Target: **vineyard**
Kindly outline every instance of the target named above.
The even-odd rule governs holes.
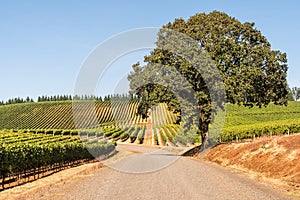
[[[100,124],[113,123],[123,126],[139,124],[145,124],[148,119],[142,119],[140,115],[136,115],[136,111],[138,106],[138,102],[129,103],[126,101],[117,101],[105,102],[83,101],[72,103],[72,101],[46,102],[28,103],[0,106],[0,129],[59,129],[94,128]],[[178,117],[168,110],[166,104],[160,104],[154,108],[151,115],[154,123],[160,124],[171,124],[175,122]]]
[[[59,170],[68,166],[72,166],[78,162],[82,162],[93,159],[102,155],[112,152],[115,148],[115,144],[103,140],[99,142],[98,140],[87,140],[83,142],[78,137],[64,136],[56,136],[39,134],[25,133],[16,133],[0,132],[0,156],[1,162],[0,169],[0,173],[2,189],[4,189],[7,184],[19,182],[25,182],[31,179],[36,179],[36,176],[40,177],[49,174],[49,172]]]
[[[0,129],[4,130],[0,134],[0,157],[1,161],[0,172],[2,189],[13,183],[25,182],[40,176],[46,175],[54,171],[107,154],[115,149],[116,142],[140,145],[184,147],[192,145],[197,142],[201,142],[201,138],[196,129],[185,130],[180,125],[175,123],[179,116],[169,111],[166,104],[161,103],[149,109],[149,118],[143,119],[137,114],[138,102],[116,101],[104,102],[81,101],[76,103],[69,101],[58,101],[56,102],[48,102],[28,103],[0,106]],[[222,120],[216,122],[210,126],[210,136],[219,142],[230,142],[234,140],[254,139],[263,135],[290,134],[300,132],[300,102],[290,102],[288,107],[271,105],[264,108],[246,108],[230,104],[226,104],[225,122],[223,127],[219,124]]]
[[[111,140],[128,143],[143,144],[143,140],[147,141],[147,145],[172,146],[176,146],[187,145],[191,143],[200,142],[195,130],[184,131],[182,127],[174,123],[178,120],[178,116],[169,111],[166,104],[161,103],[151,108],[148,119],[143,119],[135,113],[138,107],[138,102],[131,102],[119,100],[108,102],[81,101],[73,103],[68,101],[28,103],[0,106],[0,129],[12,129],[19,132],[42,133],[55,136],[59,135],[68,136],[93,137],[102,137]],[[218,121],[210,126],[210,135],[216,140],[220,142],[253,138],[263,135],[288,134],[300,132],[300,102],[289,102],[289,106],[277,106],[273,104],[262,108],[250,108],[229,104],[226,105],[225,122],[221,129]],[[151,131],[146,133],[146,127],[149,122]]]
[[[219,126],[219,124],[212,125],[210,130],[216,137],[215,139],[221,142],[228,142],[234,140],[246,139],[258,137],[265,135],[289,134],[296,133],[300,133],[300,102],[289,102],[288,106],[277,106],[271,103],[269,106],[261,108],[253,107],[255,108],[248,108],[240,106],[229,104],[226,105],[226,114],[224,126],[221,131],[221,134],[214,132],[214,128]]]

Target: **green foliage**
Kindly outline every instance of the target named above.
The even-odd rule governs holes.
[[[220,142],[227,142],[238,139],[238,140],[247,139],[251,139],[255,137],[259,137],[265,135],[278,135],[285,134],[296,133],[300,132],[300,120],[294,120],[290,121],[290,120],[285,121],[284,120],[280,121],[266,122],[265,123],[249,125],[244,125],[228,128],[223,129],[221,134],[221,138],[218,138]]]
[[[129,135],[128,132],[124,132],[120,135],[120,139],[123,141],[127,139],[128,139]]]
[[[67,136],[71,135],[70,134],[70,131],[68,130],[63,130],[62,133],[62,135]]]
[[[53,130],[45,130],[45,134],[52,135],[53,134]]]
[[[270,104],[268,106],[260,108],[258,107],[254,107],[250,109],[246,107],[239,106],[231,104],[226,105],[225,121],[224,128],[228,128],[241,125],[247,125],[256,124],[274,121],[300,119],[300,102],[295,102],[293,101],[288,103],[288,106],[281,106]],[[211,131],[217,126],[221,126],[217,122],[211,125]]]
[[[105,134],[101,131],[96,133],[96,137],[101,137]]]
[[[142,144],[144,139],[146,130],[146,126],[143,126],[142,129],[139,134],[137,140],[138,138],[139,143]]]
[[[156,145],[159,145],[159,142],[157,133],[155,133],[154,136],[154,140]]]
[[[166,143],[167,139],[162,130],[159,131],[161,132],[159,132],[164,143]]]
[[[111,103],[99,102],[95,102],[95,106],[90,106],[89,102],[83,102],[74,105],[74,108],[79,110],[76,115],[78,118],[75,128],[73,117],[72,102],[68,101],[51,102],[28,103],[12,105],[0,106],[0,129],[16,129],[16,127],[23,130],[27,129],[38,130],[61,129],[65,130],[94,128],[99,127],[115,126],[116,123],[125,125],[130,122],[140,123],[143,120],[135,114],[138,107],[138,102],[135,100],[130,100],[130,103],[124,100],[115,99]],[[158,111],[168,116],[167,123],[173,123],[176,118],[171,111],[166,111],[167,107],[160,103]],[[93,113],[97,113],[97,122],[94,121]],[[114,116],[112,109],[114,109],[116,113]],[[156,121],[160,119],[152,118]],[[159,114],[158,118],[161,118]]]
[[[92,130],[90,130],[89,132],[88,130],[88,135],[89,137],[93,137],[96,136],[96,132]]]
[[[140,130],[140,127],[138,126],[134,128],[136,129],[131,133],[129,137],[132,144],[134,141],[135,141]]]
[[[120,137],[121,134],[125,132],[123,130],[119,130],[117,131],[112,134],[112,138],[116,139],[116,138]]]
[[[70,132],[71,136],[78,136],[79,133],[77,132],[79,131],[73,130],[71,131]]]
[[[143,118],[147,117],[149,108],[160,102],[165,102],[173,112],[179,112],[183,109],[187,110],[189,121],[184,125],[189,126],[199,122],[199,131],[205,139],[208,130],[208,126],[212,121],[214,111],[219,108],[223,108],[224,103],[222,98],[218,95],[222,92],[221,85],[213,85],[221,82],[216,74],[211,72],[207,66],[211,66],[215,65],[218,69],[225,87],[227,102],[252,107],[256,105],[260,107],[266,105],[272,102],[279,105],[287,105],[287,63],[286,54],[271,49],[271,45],[258,29],[256,29],[253,23],[246,22],[242,23],[222,12],[215,11],[208,14],[202,13],[194,15],[185,21],[184,19],[176,19],[162,28],[158,34],[157,47],[143,60],[147,63],[142,67],[139,63],[133,64],[133,71],[129,74],[128,79],[130,82],[131,93],[135,94],[140,98],[141,102],[138,108],[138,112]],[[197,106],[190,106],[188,102],[191,102],[191,92],[185,88],[190,88],[194,91],[197,102]],[[193,39],[195,44],[189,41],[189,45],[184,45],[186,41],[178,34],[173,34],[177,32],[192,39]],[[204,69],[201,73],[194,67],[197,65]],[[212,84],[215,90],[213,94],[210,93],[209,88]],[[173,93],[175,88],[179,93],[177,96]],[[212,103],[212,95],[216,99]],[[204,75],[206,79],[211,81],[205,82]],[[165,86],[167,83],[174,83],[170,85]],[[184,78],[188,83],[183,83]],[[211,64],[210,59],[215,63]]]
[[[88,141],[84,144],[78,137],[54,136],[42,134],[18,133],[12,133],[0,132],[0,156],[1,160],[0,171],[0,177],[3,179],[8,176],[12,175],[23,174],[29,171],[36,170],[39,168],[55,165],[59,165],[63,166],[65,164],[84,159],[93,159],[93,156],[98,156],[109,153],[115,149],[115,143],[108,143],[107,141],[99,143],[98,141]]]
[[[53,134],[56,136],[58,135],[62,135],[62,130],[54,130]]]

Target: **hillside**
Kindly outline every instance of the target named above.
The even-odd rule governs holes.
[[[225,115],[225,121],[224,125],[221,130],[214,128],[220,126],[217,122],[211,126],[210,132],[213,137],[216,135],[216,139],[222,142],[228,142],[233,140],[250,139],[254,137],[259,137],[263,135],[268,135],[285,134],[296,133],[300,132],[300,102],[289,102],[288,106],[279,106],[271,104],[266,107],[259,108],[257,107],[250,108],[229,104],[226,105],[226,114],[222,113]],[[221,137],[219,137],[219,132],[221,132]]]
[[[206,158],[207,160],[235,169],[241,170],[258,179],[267,179],[269,182],[281,185],[282,184],[299,192],[300,184],[300,136],[298,133],[297,135],[285,136],[264,137],[251,142],[241,143],[223,144],[213,148]]]
[[[31,129],[35,130],[44,129],[59,129],[63,130],[80,129],[96,129],[99,125],[108,128],[103,130],[106,136],[110,136],[116,140],[124,141],[130,137],[132,137],[131,143],[138,137],[140,137],[140,143],[143,143],[143,138],[146,138],[145,144],[154,145],[181,145],[177,142],[184,144],[196,142],[200,142],[196,135],[195,130],[190,130],[192,134],[188,134],[188,138],[182,134],[182,130],[179,126],[172,125],[177,119],[177,115],[169,111],[166,104],[161,103],[151,109],[150,115],[149,119],[143,119],[137,114],[138,102],[130,102],[119,100],[118,101],[106,102],[82,101],[78,102],[66,101],[49,102],[27,103],[0,106],[0,129]],[[224,116],[225,120],[224,126],[220,129],[220,120],[210,126],[210,136],[220,142],[229,142],[233,140],[237,141],[251,139],[267,135],[288,134],[300,132],[300,102],[289,102],[289,106],[277,106],[273,104],[262,108],[250,108],[229,104],[226,105],[226,113],[222,113],[217,116]],[[149,127],[148,126],[147,130],[139,128],[136,126],[145,126],[147,123]]]
[[[111,105],[111,103],[83,101],[75,104],[72,109],[72,101],[58,101],[56,102],[42,102],[26,103],[0,106],[0,129],[56,129],[74,129],[75,127],[73,116],[73,112],[76,111],[76,118],[80,120],[78,126],[83,127],[87,127],[94,126],[101,123],[109,122],[116,120],[126,123],[130,114],[130,119],[137,123],[142,122],[147,122],[135,114],[137,109],[138,103],[115,102]],[[225,130],[233,127],[240,128],[245,126],[262,124],[266,123],[284,121],[282,122],[298,121],[300,118],[300,102],[289,102],[288,106],[277,106],[271,103],[269,106],[261,108],[250,108],[229,104],[226,105],[226,115],[224,127]],[[159,104],[158,106],[152,109],[151,117],[154,124],[170,124],[177,120],[175,115],[168,110],[165,104]],[[96,113],[97,121],[93,121],[93,112]]]
[[[129,103],[125,101],[115,101],[112,103],[86,101],[82,101],[72,104],[72,101],[60,101],[56,102],[40,102],[16,104],[10,105],[0,106],[0,129],[64,129],[87,128],[92,128],[100,124],[110,122],[116,122],[119,124],[132,124],[132,122],[138,124],[147,122],[147,120],[143,120],[140,116],[136,115],[138,103]],[[153,122],[157,124],[170,124],[176,121],[176,116],[168,110],[165,104],[160,104],[152,110],[152,114]],[[74,123],[74,119],[76,120],[76,124]]]
[[[226,115],[225,126],[226,128],[234,126],[239,126],[246,125],[263,123],[271,121],[289,120],[294,119],[299,119],[300,117],[300,102],[293,101],[289,101],[288,106],[278,106],[273,104],[269,104],[267,107],[257,108],[259,107],[250,108],[231,104],[227,104],[226,109]]]

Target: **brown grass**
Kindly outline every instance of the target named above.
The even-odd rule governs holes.
[[[210,161],[215,162],[221,165],[256,173],[263,177],[279,180],[281,182],[293,187],[296,189],[300,188],[300,134],[297,135],[285,136],[263,137],[252,142],[242,143],[223,144],[216,147],[207,155],[206,159]]]

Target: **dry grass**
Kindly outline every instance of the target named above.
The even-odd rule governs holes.
[[[300,133],[295,135],[287,136],[265,137],[252,142],[242,143],[223,144],[216,147],[207,155],[206,159],[210,161],[215,162],[221,165],[254,173],[262,178],[268,178],[284,184],[293,188],[293,190],[300,191]]]
[[[104,165],[99,162],[93,162],[95,163],[90,163],[76,167],[67,169],[59,172],[47,177],[42,178],[37,180],[20,186],[5,190],[1,192],[0,193],[0,199],[11,200],[25,200],[29,199],[28,197],[35,195],[33,194],[38,194],[38,195],[42,194],[46,192],[52,187],[63,185],[67,181],[73,180],[80,177],[84,176],[88,176],[96,169],[104,167]]]

